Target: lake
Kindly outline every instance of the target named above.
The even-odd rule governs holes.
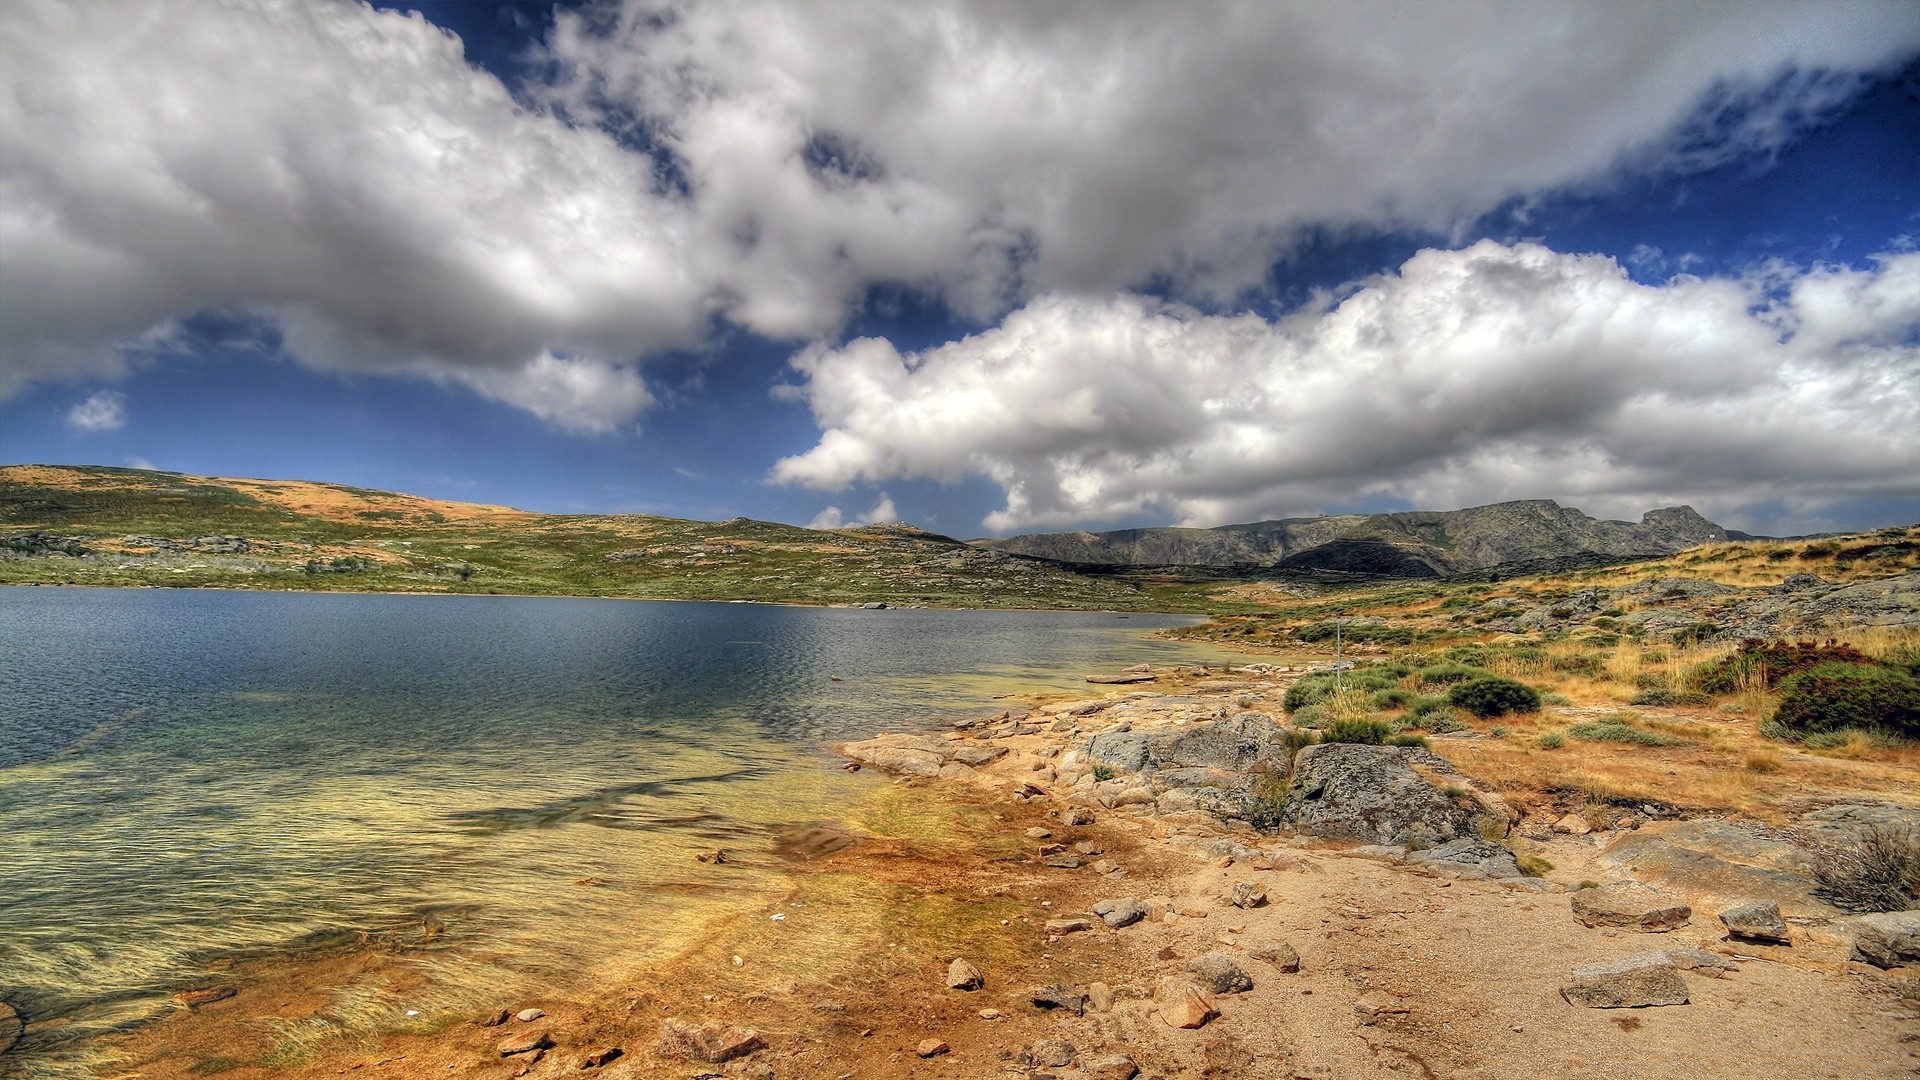
[[[995,694],[1089,689],[1080,676],[1137,663],[1192,663],[1221,653],[1150,636],[1191,617],[1078,612],[863,610],[621,600],[0,587],[0,978],[0,995],[34,1022],[17,1058],[50,1075],[84,1062],[84,1038],[151,1017],[212,958],[401,927],[431,928],[438,998],[369,1004],[369,1009],[456,1009],[478,985],[500,990],[556,977],[614,977],[681,941],[708,919],[763,902],[773,871],[751,872],[781,826],[830,818],[885,780],[837,770],[825,749],[837,740],[920,727],[995,708]],[[690,853],[716,846],[746,852],[746,872],[697,864]],[[608,926],[638,924],[649,930],[609,945]]]

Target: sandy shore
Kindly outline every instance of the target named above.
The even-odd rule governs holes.
[[[1243,1077],[1330,1080],[1352,1077],[1884,1077],[1914,1075],[1920,1065],[1920,973],[1852,962],[1838,921],[1794,912],[1790,946],[1729,940],[1714,914],[1724,895],[1692,895],[1692,918],[1664,934],[1584,925],[1571,916],[1569,887],[1622,876],[1605,852],[1632,829],[1560,834],[1523,818],[1512,842],[1553,865],[1544,878],[1490,878],[1303,836],[1266,835],[1169,798],[1137,801],[1126,783],[1099,784],[1083,752],[1096,731],[1200,728],[1235,710],[1277,710],[1287,674],[1162,675],[1155,683],[1077,702],[1033,703],[994,721],[940,734],[887,738],[848,749],[902,773],[849,821],[798,824],[775,845],[793,878],[789,896],[751,915],[723,921],[674,959],[607,984],[556,987],[550,997],[500,1001],[494,1009],[352,1028],[302,1043],[287,1036],[313,1017],[341,1016],[341,986],[429,981],[431,972],[399,945],[240,965],[208,976],[235,995],[187,1008],[105,1045],[125,1077],[847,1077]],[[1576,1008],[1561,997],[1573,968],[1656,950],[1697,950],[1709,957],[1682,974],[1688,1004],[1628,1009]],[[713,1053],[730,1041],[763,1047],[721,1063],[674,1051],[671,1030],[705,1029]],[[1137,901],[1145,917],[1115,928],[1095,912],[1106,901]],[[980,972],[979,989],[948,987],[956,958]],[[504,1056],[514,1041],[551,1045]],[[1050,986],[1056,1008],[1034,1002]]]

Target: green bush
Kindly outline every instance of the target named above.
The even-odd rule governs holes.
[[[1453,663],[1484,667],[1489,661],[1490,656],[1488,648],[1483,645],[1462,645],[1448,648],[1443,654],[1443,660]]]
[[[1426,749],[1430,747],[1428,740],[1420,734],[1398,733],[1385,738],[1385,745],[1394,746],[1408,746]]]
[[[1418,726],[1433,734],[1444,734],[1461,730],[1464,726],[1450,707],[1441,710],[1430,712],[1418,720]]]
[[[1437,696],[1421,696],[1413,699],[1409,706],[1409,711],[1414,717],[1419,718],[1447,710],[1449,706],[1445,697]]]
[[[1630,700],[1630,704],[1638,706],[1695,706],[1709,704],[1711,699],[1708,695],[1699,691],[1683,689],[1678,691],[1664,685],[1640,690]]]
[[[1679,741],[1668,736],[1631,725],[1621,721],[1609,719],[1571,725],[1565,734],[1584,741],[1618,743],[1651,746],[1672,745]]]
[[[1331,674],[1315,674],[1304,676],[1289,687],[1283,698],[1283,707],[1287,712],[1292,713],[1308,706],[1322,704],[1332,697],[1335,687]]]
[[[1907,738],[1920,737],[1920,682],[1900,670],[1871,664],[1829,663],[1795,674],[1781,683],[1779,702],[1772,720],[1795,733],[1835,732],[1847,728],[1882,729]]]
[[[1539,736],[1536,741],[1538,746],[1544,749],[1558,749],[1564,746],[1565,738],[1561,732],[1548,732]]]
[[[1851,646],[1832,640],[1822,644],[1811,641],[1793,642],[1771,642],[1756,638],[1744,639],[1735,653],[1710,661],[1695,668],[1690,677],[1693,684],[1707,694],[1733,694],[1748,680],[1764,680],[1765,687],[1772,688],[1793,675],[1827,663],[1870,664],[1870,659]]]
[[[1416,698],[1412,691],[1395,687],[1375,691],[1370,699],[1373,708],[1383,710],[1405,708]]]
[[[1482,718],[1490,718],[1512,713],[1532,713],[1540,711],[1541,695],[1537,690],[1518,681],[1495,676],[1484,676],[1454,685],[1447,696],[1451,704]]]
[[[1385,721],[1372,718],[1343,717],[1334,720],[1325,727],[1322,733],[1325,743],[1359,743],[1380,745],[1392,735],[1392,726]]]
[[[1604,660],[1600,657],[1589,653],[1579,653],[1552,658],[1551,667],[1555,670],[1575,674],[1591,676],[1600,674],[1605,668]]]
[[[1321,728],[1331,719],[1332,713],[1328,704],[1322,702],[1303,706],[1293,712],[1292,718],[1295,724],[1307,728]]]
[[[1113,767],[1109,763],[1097,762],[1093,765],[1092,773],[1096,781],[1104,782],[1113,779],[1115,774]]]
[[[1446,686],[1488,676],[1492,673],[1481,667],[1455,662],[1449,662],[1420,669],[1417,675],[1417,681],[1422,686]]]

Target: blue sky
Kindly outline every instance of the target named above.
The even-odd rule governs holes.
[[[827,524],[896,517],[954,535],[1187,523],[1549,497],[1610,517],[1687,501],[1729,527],[1783,533],[1913,522],[1920,508],[1920,4],[1386,6],[947,6],[634,3],[142,7],[23,3],[0,10],[0,184],[0,461],[138,465],[201,474],[316,479],[559,512],[634,512]]]

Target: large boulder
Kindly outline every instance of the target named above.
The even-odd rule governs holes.
[[[1578,890],[1571,895],[1570,906],[1574,917],[1587,927],[1615,927],[1648,933],[1666,932],[1686,924],[1691,918],[1691,907],[1676,897],[1633,881],[1626,881]]]
[[[1683,821],[1651,821],[1613,841],[1596,860],[1596,869],[1619,873],[1710,905],[1726,905],[1772,899],[1787,916],[1832,916],[1835,910],[1814,896],[1813,857],[1804,847],[1723,822],[1705,820]]]
[[[1247,773],[1285,758],[1284,730],[1269,715],[1248,712],[1220,720],[1152,731],[1119,730],[1100,733],[1089,738],[1086,748],[1088,759],[1129,771],[1148,772],[1187,770]]]
[[[1852,940],[1850,958],[1886,968],[1909,964],[1920,964],[1920,910],[1863,915],[1851,920]]]
[[[1511,811],[1497,796],[1480,791],[1445,758],[1420,748],[1331,743],[1306,747],[1297,755],[1282,817],[1299,831],[1334,839],[1422,848],[1436,847],[1456,839],[1506,835],[1512,819]]]
[[[1615,961],[1581,966],[1573,969],[1570,984],[1562,988],[1561,995],[1570,1004],[1592,1008],[1629,1008],[1688,1004],[1689,998],[1687,987],[1671,957],[1665,952],[1649,952]]]

